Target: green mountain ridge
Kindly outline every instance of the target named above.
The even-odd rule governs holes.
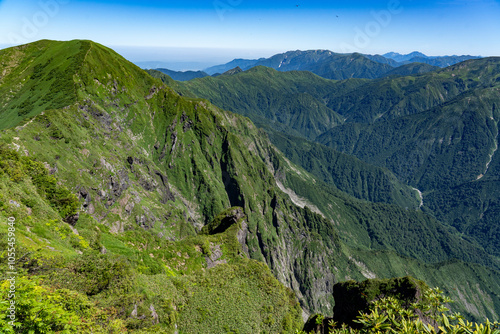
[[[500,71],[498,58],[491,57],[465,61],[441,70],[423,74],[363,81],[357,80],[330,82],[311,77],[308,87],[298,86],[296,77],[280,83],[282,92],[295,86],[298,93],[309,93],[345,118],[344,124],[336,125],[316,138],[304,132],[309,126],[305,123],[296,123],[291,130],[285,122],[274,122],[276,115],[262,112],[267,106],[255,103],[228,102],[252,92],[258,92],[266,96],[267,83],[249,84],[245,81],[237,82],[220,77],[219,84],[231,86],[231,93],[208,86],[203,80],[188,81],[181,86],[173,86],[178,91],[190,91],[227,109],[249,116],[258,125],[273,133],[270,138],[291,159],[321,179],[356,197],[378,201],[381,197],[373,197],[373,191],[365,191],[349,179],[347,186],[342,186],[345,177],[338,173],[332,180],[330,172],[325,172],[332,160],[325,159],[323,146],[316,146],[314,155],[303,151],[304,144],[294,145],[290,136],[309,138],[345,153],[355,155],[363,161],[385,168],[396,174],[400,181],[424,192],[423,208],[431,209],[437,218],[458,228],[461,232],[476,236],[479,242],[496,255],[497,229],[498,196],[496,191],[485,191],[494,187],[483,182],[478,183],[476,179],[491,180],[495,173],[497,138],[496,109],[499,102],[496,93]],[[414,206],[398,198],[397,191],[391,190],[392,196],[381,195],[385,202],[398,203],[404,207]],[[268,69],[261,71],[273,83],[277,74]],[[249,78],[260,69],[254,69],[245,74]],[[478,195],[469,199],[465,189]],[[408,191],[404,197],[411,198]],[[395,190],[402,187],[395,185]]]
[[[265,132],[256,128],[249,119],[220,109],[205,100],[180,96],[172,89],[105,47],[89,41],[42,42],[0,51],[0,63],[11,72],[0,80],[0,92],[5,95],[15,86],[18,92],[0,110],[0,118],[10,121],[1,133],[0,142],[17,151],[23,158],[7,153],[9,163],[1,176],[1,220],[14,216],[18,222],[20,245],[33,253],[23,265],[27,273],[49,277],[44,283],[59,289],[66,288],[104,307],[117,305],[116,322],[130,329],[188,333],[217,333],[238,329],[241,333],[268,332],[294,332],[300,322],[298,304],[308,313],[332,310],[332,284],[341,280],[412,275],[441,286],[460,302],[458,307],[471,317],[498,319],[500,304],[497,263],[479,247],[421,212],[409,211],[394,205],[367,202],[349,196],[323,182],[292,163],[270,143]],[[55,210],[34,187],[35,176],[25,165],[33,158],[72,193],[77,195],[82,206],[78,220]],[[39,101],[26,97],[24,106],[16,104],[16,97],[43,95],[54,87],[54,92],[70,97],[54,104],[40,105]],[[71,53],[69,70],[51,73],[54,59],[64,58],[64,49]],[[99,268],[113,268],[115,277],[105,278]],[[209,225],[218,233],[206,235],[202,227]],[[456,271],[460,272],[452,282],[448,278]],[[72,229],[62,219],[72,223]]]
[[[175,71],[163,68],[158,68],[157,70],[162,72],[168,75],[174,79],[175,80],[181,81],[185,81],[203,77],[208,76],[208,74],[202,71]]]
[[[402,65],[392,70],[385,75],[385,77],[402,76],[406,76],[413,75],[422,74],[439,70],[439,67],[430,65],[429,64],[421,63],[415,62],[417,63],[412,63],[404,65]]]
[[[302,148],[311,145],[304,142],[291,146],[291,141],[300,141],[299,137],[315,139],[315,135],[327,128],[336,126],[331,123],[329,113],[318,113],[317,105],[322,103],[322,97],[332,91],[347,92],[364,84],[363,80],[339,81],[331,81],[320,78],[309,72],[291,72],[283,73],[264,67],[256,67],[232,77],[205,78],[184,83],[173,82],[170,78],[153,71],[148,72],[160,78],[167,84],[186,96],[198,96],[206,98],[218,105],[251,118],[256,125],[272,131],[271,140],[288,158],[301,165],[310,172],[317,170],[313,174],[328,183],[358,198],[377,202],[398,203],[405,207],[418,207],[415,190],[399,183],[389,171],[374,171],[372,166],[364,166],[358,161],[353,161],[346,167],[345,162],[346,157],[326,148],[315,145],[313,154],[304,153]],[[289,96],[305,96],[315,100],[316,104],[305,106]],[[335,165],[339,156],[343,163]],[[284,139],[280,138],[289,135],[297,137]],[[301,152],[291,152],[292,147]],[[333,173],[325,169],[336,169]],[[285,102],[276,104],[276,100]],[[368,186],[366,179],[371,179]]]
[[[190,81],[183,86],[180,82],[171,86],[180,93],[187,96],[198,96],[209,99],[212,103],[246,116],[257,114],[269,123],[269,119],[278,125],[284,125],[305,137],[314,138],[328,129],[343,122],[342,117],[325,106],[320,98],[335,86],[343,86],[343,82],[336,82],[321,78],[309,72],[290,72],[282,73],[270,68],[258,66],[232,76],[207,77]],[[169,79],[150,70],[149,73],[165,80]],[[358,83],[351,82],[349,86],[341,89],[349,89]]]
[[[351,78],[365,78],[370,79],[382,77],[388,72],[392,70],[393,66],[373,60],[359,53],[347,54],[334,53],[328,50],[312,50],[304,51],[296,50],[274,55],[269,58],[263,58],[256,60],[248,60],[236,59],[225,65],[216,66],[212,68],[204,69],[207,73],[212,74],[224,72],[239,65],[244,71],[259,66],[263,66],[283,72],[292,71],[309,71],[327,79],[332,79],[341,80]]]
[[[442,104],[468,91],[483,87],[488,87],[498,82],[498,58],[491,57],[477,60],[471,60],[460,63],[441,70],[415,76],[409,76],[383,79],[367,82],[364,86],[358,87],[347,93],[343,92],[334,92],[325,97],[327,106],[336,111],[346,118],[346,122],[368,123],[400,117],[425,111]]]
[[[42,41],[35,44],[30,44],[17,48],[11,48],[0,50],[3,72],[0,78],[0,94],[2,102],[0,109],[0,129],[14,126],[24,118],[33,116],[47,109],[55,109],[64,107],[74,103],[76,99],[75,90],[70,88],[73,84],[72,79],[67,73],[75,73],[80,65],[82,59],[85,55],[78,45],[65,46],[64,44],[54,45],[49,41]],[[28,65],[33,71],[27,72],[23,71]],[[51,45],[50,53],[44,47]],[[39,85],[42,80],[44,85]]]

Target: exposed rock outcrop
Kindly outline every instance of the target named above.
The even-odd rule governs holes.
[[[333,288],[333,294],[335,301],[333,320],[340,325],[344,323],[354,328],[360,325],[353,322],[360,312],[364,312],[368,311],[370,303],[375,300],[390,296],[398,299],[403,302],[403,307],[418,301],[422,298],[423,292],[426,286],[424,282],[415,279],[408,276],[407,277],[388,279],[384,280],[376,279],[371,279],[361,282],[349,281],[335,284]]]
[[[208,234],[213,234],[222,233],[225,231],[231,226],[237,223],[241,219],[245,217],[245,213],[241,207],[234,207],[222,213],[218,216],[211,222],[202,228],[201,233]]]

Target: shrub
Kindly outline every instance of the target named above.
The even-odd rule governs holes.
[[[440,333],[445,334],[449,333],[492,334],[500,334],[500,323],[492,323],[488,320],[483,324],[472,323],[464,320],[460,314],[448,314],[449,309],[444,305],[452,300],[443,295],[441,290],[437,289],[429,289],[424,292],[424,297],[421,301],[413,303],[409,307],[405,307],[400,299],[392,297],[388,297],[377,300],[372,303],[368,312],[362,312],[357,318],[355,322],[361,325],[361,329],[353,329],[344,324],[341,328],[337,328],[334,322],[330,323],[330,334],[365,333],[418,333],[435,334]]]

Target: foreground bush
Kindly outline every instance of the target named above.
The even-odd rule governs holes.
[[[126,330],[123,321],[116,318],[116,311],[112,309],[103,309],[98,307],[84,295],[67,289],[54,289],[41,285],[39,279],[19,276],[16,280],[15,299],[8,298],[11,293],[9,281],[4,281],[0,287],[0,332],[6,334],[17,333],[122,333]],[[12,313],[13,317],[10,317],[10,300],[15,300],[15,309]]]
[[[417,302],[413,303],[407,307],[403,306],[403,302],[397,298],[391,297],[386,297],[375,301],[370,304],[370,308],[368,312],[361,312],[354,322],[359,324],[360,328],[354,329],[344,324],[340,326],[333,321],[328,321],[328,334],[394,333],[403,333],[412,334],[416,333],[435,334],[500,334],[500,323],[493,323],[488,320],[483,324],[474,323],[467,321],[458,313],[450,314],[446,304],[452,302],[450,299],[444,296],[441,290],[437,289],[429,289],[424,292],[424,298]],[[324,316],[315,316],[319,326],[324,320]],[[301,331],[297,334],[303,334],[306,332]]]

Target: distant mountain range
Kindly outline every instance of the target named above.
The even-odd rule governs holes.
[[[405,55],[395,52],[391,52],[381,55],[386,58],[391,59],[397,62],[404,62],[409,61],[414,58],[431,58],[420,52],[416,51],[413,52]]]
[[[191,80],[196,78],[200,78],[208,76],[207,72],[201,71],[175,71],[163,68],[158,68],[157,70],[168,75],[173,79],[179,81],[186,81]]]
[[[387,53],[382,56],[403,64],[408,63],[419,62],[424,63],[435,66],[442,67],[442,68],[453,65],[459,62],[472,59],[478,59],[482,57],[477,56],[463,55],[459,56],[455,55],[451,56],[428,56],[418,51],[414,51],[414,52],[404,55],[398,53],[392,52]]]
[[[352,78],[376,79],[388,76],[401,76],[426,73],[437,69],[447,67],[462,61],[481,58],[476,56],[465,55],[461,56],[445,56],[431,57],[419,52],[414,52],[404,55],[392,52],[381,55],[368,55],[356,53],[350,54],[341,54],[326,50],[317,50],[301,51],[297,50],[274,55],[270,58],[250,59],[235,59],[225,64],[218,65],[207,68],[202,71],[174,71],[159,67],[158,70],[170,76],[175,80],[184,81],[207,76],[216,76],[238,67],[244,71],[257,66],[265,66],[283,72],[296,70],[301,71],[309,71],[327,79],[342,80]],[[151,66],[147,68],[155,68]]]
[[[392,70],[393,66],[372,60],[360,54],[340,54],[325,50],[313,50],[309,51],[291,51],[284,53],[275,55],[269,58],[264,58],[256,60],[234,60],[224,65],[209,68],[205,69],[205,72],[212,75],[218,72],[222,73],[237,66],[244,70],[259,66],[265,66],[282,72],[291,71],[309,71],[327,79],[336,79],[341,80],[351,78],[367,78],[371,79],[381,77],[386,73]]]

